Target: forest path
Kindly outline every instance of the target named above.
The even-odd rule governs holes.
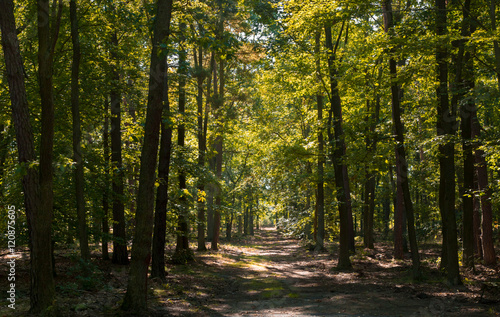
[[[405,278],[407,268],[393,261],[384,261],[385,254],[380,254],[377,258],[368,256],[356,262],[354,271],[340,272],[334,269],[336,262],[328,253],[311,252],[300,246],[298,240],[285,238],[275,230],[266,228],[257,232],[255,236],[241,244],[223,244],[220,252],[197,253],[197,264],[173,267],[168,279],[169,289],[176,290],[158,298],[161,306],[174,316],[466,316],[483,316],[487,307],[478,304],[470,299],[470,295],[464,294],[467,290],[434,290],[426,285],[411,285]]]

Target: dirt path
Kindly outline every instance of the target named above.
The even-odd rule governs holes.
[[[339,272],[334,270],[335,260],[327,253],[317,253],[306,251],[304,247],[300,247],[297,240],[286,239],[273,230],[261,230],[251,242],[244,245],[225,245],[220,253],[199,254],[196,265],[174,268],[168,279],[168,287],[173,290],[159,296],[157,304],[159,309],[163,305],[163,312],[177,316],[362,316],[474,316],[497,315],[500,310],[498,304],[479,304],[479,295],[466,288],[451,289],[438,282],[413,285],[408,278],[404,263],[396,263],[382,254],[372,257],[368,255],[355,261],[355,269],[350,272]]]
[[[168,265],[169,274],[166,281],[149,280],[149,311],[141,313],[141,317],[152,316],[360,316],[500,316],[500,293],[480,295],[481,284],[485,281],[500,281],[500,277],[494,269],[477,266],[479,275],[463,271],[465,286],[460,288],[450,288],[442,283],[442,275],[436,268],[436,257],[435,248],[423,248],[422,261],[426,281],[414,285],[409,277],[409,262],[392,260],[392,247],[378,243],[375,250],[359,249],[353,259],[354,270],[347,272],[335,271],[337,251],[320,253],[308,251],[297,240],[285,238],[273,229],[256,231],[256,236],[236,239],[231,243],[223,243],[219,252],[196,252],[196,262],[185,265]],[[56,298],[61,316],[126,316],[119,308],[125,292],[128,278],[128,267],[116,265],[96,258],[90,267],[93,273],[90,277],[82,277],[77,256],[68,254],[68,250],[61,250],[57,257]],[[29,264],[27,252],[20,252],[17,262],[17,299],[15,312],[0,304],[0,316],[26,316],[29,306]],[[7,267],[5,258],[0,265],[0,279],[6,280]],[[5,294],[7,285],[0,284],[0,290]]]

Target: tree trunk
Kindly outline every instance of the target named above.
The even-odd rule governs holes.
[[[178,70],[179,78],[179,100],[178,105],[179,109],[179,113],[181,120],[178,126],[178,143],[181,162],[187,159],[184,152],[185,142],[185,126],[184,122],[186,121],[185,115],[186,95],[186,79],[188,71],[187,54],[184,43],[185,39],[186,25],[182,22],[180,25],[180,37],[179,66]],[[189,211],[187,202],[188,200],[185,191],[187,191],[185,165],[183,162],[179,168],[179,190],[181,194],[179,202],[178,226],[176,252],[189,249],[189,236],[188,213]]]
[[[400,88],[397,82],[397,67],[395,59],[392,56],[389,60],[389,64],[391,76],[392,113],[392,117],[394,126],[396,147],[396,162],[398,186],[401,186],[403,196],[405,213],[407,221],[407,226],[411,249],[413,270],[413,279],[417,280],[421,278],[420,265],[420,261],[414,223],[414,211],[409,186],[409,178],[404,141],[404,127],[401,119],[400,92]],[[394,25],[392,6],[392,0],[385,0],[384,5],[384,28],[386,33],[392,38]]]
[[[40,199],[40,187],[39,176],[37,172],[34,139],[29,116],[29,110],[24,79],[23,65],[15,23],[13,0],[0,0],[0,26],[2,34],[1,38],[12,109],[12,119],[15,130],[19,164],[24,167],[25,171],[22,178],[24,197],[24,205],[26,212],[30,242],[30,273],[31,277],[30,290],[30,311],[36,314],[43,312],[53,304],[55,293],[55,286],[53,277],[50,239],[51,235],[50,225],[51,219],[47,219],[47,215],[42,214]],[[40,19],[44,18],[48,19],[48,6],[43,3],[39,4]],[[49,226],[42,223],[49,220]]]
[[[447,34],[447,21],[446,0],[435,0],[436,20],[436,35],[440,38],[436,51],[437,71],[439,84],[437,88],[437,96],[438,100],[437,111],[437,134],[443,138],[442,142],[439,146],[440,176],[439,205],[442,217],[443,225],[443,244],[446,249],[446,266],[448,283],[452,285],[457,285],[461,284],[458,260],[458,247],[455,208],[455,162],[454,143],[451,137],[455,134],[456,126],[456,109],[450,108],[448,89],[448,50],[444,38]]]
[[[110,172],[109,163],[110,159],[109,136],[109,103],[106,98],[105,105],[105,110],[103,134],[104,177],[103,199],[102,234],[102,256],[103,260],[109,260],[108,244],[109,232],[108,215],[109,217],[109,206]]]
[[[483,258],[483,252],[481,234],[481,225],[480,198],[476,195],[474,195],[473,202],[473,207],[474,211],[473,218],[473,224],[474,246],[474,255],[482,260]],[[479,187],[477,183],[477,172],[475,175],[475,189],[479,191]]]
[[[318,172],[316,196],[316,213],[314,230],[315,232],[316,250],[324,250],[324,235],[325,231],[324,208],[324,151],[323,128],[323,96],[319,88],[316,96],[317,110],[317,117],[319,129],[318,130],[318,149],[317,172]],[[322,81],[320,58],[320,47],[321,31],[316,32],[315,45],[316,72],[318,86]]]
[[[172,128],[170,125],[171,118],[169,101],[168,96],[168,84],[166,81],[164,85],[163,110],[162,121],[160,125],[161,133],[159,156],[158,173],[159,185],[157,190],[154,219],[154,225],[152,255],[152,260],[151,277],[157,277],[164,280],[166,275],[165,267],[166,219],[168,200],[168,188],[169,180],[172,140]],[[168,72],[166,64],[164,72]]]
[[[111,40],[111,71],[112,81],[110,94],[111,108],[111,152],[112,170],[113,214],[113,253],[112,262],[116,264],[129,264],[125,226],[124,200],[124,188],[122,156],[121,119],[121,109],[120,105],[121,99],[119,88],[119,84],[120,78],[118,70],[118,65],[119,61],[117,52],[118,44],[117,32],[115,30],[112,35]]]
[[[375,207],[375,201],[376,173],[372,172],[369,166],[365,172],[366,178],[364,186],[365,187],[364,198],[365,198],[363,210],[364,220],[363,236],[364,240],[364,246],[372,249],[374,248],[373,229],[373,222]],[[380,104],[380,98],[377,96],[374,109],[372,111],[369,100],[367,103],[367,118],[370,122],[369,131],[365,140],[368,157],[372,157],[375,155],[377,142],[376,128],[379,120]]]
[[[326,47],[328,51],[328,62],[331,97],[331,107],[328,122],[328,133],[330,145],[332,148],[331,157],[334,167],[336,194],[339,208],[340,226],[340,239],[338,269],[347,269],[352,267],[350,260],[350,244],[352,228],[352,218],[349,217],[350,195],[349,188],[345,186],[348,184],[348,178],[346,165],[342,161],[345,156],[346,149],[345,142],[345,138],[342,126],[342,110],[337,81],[337,70],[334,65],[335,61],[335,53],[332,39],[331,26],[325,26]],[[332,127],[334,131],[332,134]],[[339,36],[342,32],[341,29]]]
[[[465,0],[462,11],[463,17],[461,34],[464,39],[458,41],[459,47],[458,54],[455,65],[455,87],[457,91],[455,92],[452,100],[455,104],[451,106],[457,109],[460,102],[461,131],[462,147],[464,161],[463,172],[464,180],[463,184],[464,188],[462,196],[463,214],[462,224],[463,228],[463,263],[465,267],[474,268],[474,230],[473,226],[474,208],[473,198],[474,186],[474,161],[472,139],[472,114],[475,113],[475,102],[466,96],[474,87],[474,77],[473,62],[471,54],[465,47],[465,38],[470,37],[472,31],[470,12],[471,0]]]
[[[223,135],[222,110],[224,103],[224,89],[225,83],[224,64],[224,60],[221,58],[219,62],[219,87],[218,94],[214,88],[214,95],[215,103],[214,110],[216,113],[214,119],[217,123],[215,143],[216,157],[216,177],[220,182],[222,179],[223,141]],[[218,185],[216,192],[214,214],[214,230],[211,248],[213,250],[218,250],[218,244],[220,232],[220,219],[221,215],[220,212],[222,205],[222,189]],[[214,79],[214,85],[217,85],[217,80]]]
[[[252,236],[254,236],[254,216],[253,201],[251,201],[249,208],[249,234]],[[252,197],[251,199],[253,199]]]
[[[53,68],[54,51],[58,36],[62,9],[62,1],[59,1],[57,16],[54,10],[51,14],[48,0],[38,0],[38,75],[41,106],[41,134],[39,175],[40,189],[40,207],[37,221],[33,225],[34,236],[32,241],[34,253],[31,261],[38,263],[33,266],[44,272],[50,272],[53,276],[52,246],[51,231],[53,215],[53,169],[54,113]],[[38,313],[54,304],[48,300],[53,299],[54,293],[53,279],[44,278],[35,284],[35,290],[32,294],[32,313]],[[48,285],[44,283],[53,283]]]
[[[198,52],[198,57],[195,49],[194,52],[195,67],[197,72],[197,103],[198,109],[197,113],[198,125],[198,129],[197,133],[198,139],[198,165],[200,174],[202,174],[205,166],[206,136],[204,127],[203,106],[203,82],[205,78],[203,70],[203,50],[200,45]],[[207,249],[205,243],[205,196],[198,196],[197,203],[197,216],[198,224],[197,228],[198,234],[198,251],[206,251]],[[198,178],[197,190],[199,195],[205,190],[204,175]],[[207,86],[207,100],[210,100],[210,89],[211,83],[209,79]]]
[[[396,201],[394,211],[394,259],[404,259],[404,244],[403,240],[404,212],[404,201],[402,188],[401,184],[402,182],[400,174],[397,172],[396,198],[395,201]],[[396,171],[401,167],[396,166]]]
[[[249,209],[248,205],[245,209],[244,207],[244,226],[243,224],[244,235],[248,235],[248,227],[249,213]]]
[[[154,194],[155,174],[157,159],[160,127],[165,99],[164,100],[167,76],[166,67],[166,60],[167,52],[160,49],[160,45],[168,41],[172,7],[172,0],[157,0],[157,14],[154,25],[153,44],[151,56],[148,101],[144,134],[144,141],[141,153],[139,184],[137,199],[136,227],[132,249],[132,258],[126,295],[122,305],[122,309],[142,313],[147,309],[147,295],[149,290],[147,284],[148,267],[150,262],[153,225]]]
[[[480,198],[482,214],[482,227],[481,225],[482,232],[481,237],[483,258],[486,265],[496,265],[496,258],[494,246],[493,231],[493,213],[491,199],[492,192],[489,186],[487,164],[485,157],[485,152],[480,148],[480,144],[476,144],[475,158],[478,188],[481,192]],[[472,138],[479,138],[481,131],[481,126],[477,117],[477,113],[476,112],[471,115],[473,120],[472,127]]]
[[[9,150],[9,144],[10,144],[12,140],[10,136],[10,132],[9,131],[11,126],[7,126],[7,130],[5,125],[1,123],[0,128],[0,183],[2,184],[0,190],[0,199],[3,198],[4,194],[4,189],[5,189],[4,185],[5,183],[4,179],[5,171],[5,164]],[[5,107],[7,107],[6,104]],[[2,107],[4,106],[3,104]]]
[[[70,0],[70,7],[71,37],[72,38],[73,50],[72,70],[71,79],[71,98],[73,126],[73,158],[75,165],[74,175],[78,226],[78,232],[81,256],[85,260],[90,260],[90,253],[88,243],[84,191],[84,173],[81,146],[81,131],[79,101],[79,70],[81,54],[80,49],[78,22],[76,0]]]
[[[243,221],[242,217],[243,218],[241,214],[239,215],[238,216],[238,221],[237,225],[238,231],[238,235],[242,235],[243,233]]]

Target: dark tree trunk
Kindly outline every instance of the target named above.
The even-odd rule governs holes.
[[[439,205],[443,223],[443,243],[447,275],[449,285],[457,285],[461,284],[458,260],[458,250],[457,233],[455,209],[455,159],[454,143],[451,138],[455,134],[456,126],[456,109],[450,108],[448,89],[448,64],[447,60],[449,55],[447,47],[444,39],[439,39],[436,50],[437,72],[439,85],[437,89],[437,96],[438,100],[437,111],[437,135],[443,138],[442,144],[439,145],[440,175]],[[447,35],[447,21],[446,0],[435,0],[436,22],[436,35],[441,38]]]
[[[10,130],[10,126],[6,127],[3,123],[0,126],[0,183],[2,184],[0,190],[0,200],[4,195],[4,191],[5,185],[4,187],[5,164],[9,151],[9,145],[12,140],[11,139],[9,131]]]
[[[474,246],[474,255],[480,259],[483,259],[483,255],[481,235],[481,222],[480,201],[478,196],[474,194],[473,203],[473,207],[474,211],[473,218],[473,224]],[[480,189],[477,183],[477,175],[475,175],[475,186],[476,190]]]
[[[243,224],[244,235],[248,235],[248,227],[249,213],[249,209],[248,205],[245,209],[244,207],[244,226]]]
[[[463,217],[462,221],[463,231],[463,263],[465,267],[474,268],[474,230],[473,225],[474,205],[473,201],[474,181],[474,161],[472,139],[472,114],[475,113],[475,105],[474,100],[465,96],[474,88],[474,77],[473,62],[470,51],[466,50],[465,45],[465,40],[458,40],[458,54],[455,59],[455,90],[452,100],[452,108],[457,108],[460,102],[461,131],[462,147],[464,160],[463,173],[463,192],[462,197]],[[463,38],[470,37],[472,31],[471,26],[470,8],[471,0],[465,0],[462,11],[463,17],[461,34]]]
[[[251,201],[249,208],[249,234],[252,236],[254,236],[254,214],[253,201]]]
[[[71,76],[71,98],[73,126],[73,158],[75,165],[74,176],[78,226],[78,232],[81,256],[85,260],[90,260],[90,255],[88,241],[85,206],[84,189],[84,173],[81,146],[81,132],[79,98],[79,71],[81,54],[80,50],[79,31],[78,27],[77,6],[75,0],[70,0],[71,35],[73,47],[72,73]]]
[[[186,25],[182,22],[180,25],[180,40],[179,63],[178,73],[179,75],[179,100],[178,105],[179,109],[179,113],[181,120],[178,126],[178,143],[181,161],[185,161],[185,126],[184,122],[186,121],[185,115],[186,95],[186,79],[188,71],[187,54],[184,43],[185,39]],[[189,249],[189,243],[188,206],[188,200],[184,191],[187,191],[185,164],[182,163],[179,169],[179,173],[178,177],[179,181],[179,188],[181,195],[179,199],[179,206],[177,238],[176,252]]]
[[[370,248],[374,249],[373,226],[373,221],[375,209],[375,197],[376,177],[376,173],[372,172],[368,166],[368,170],[365,171],[366,179],[364,186],[365,187],[364,198],[363,217],[364,215],[364,226],[363,230],[364,246]],[[368,157],[372,157],[375,155],[378,136],[377,135],[376,128],[379,120],[380,104],[380,98],[377,96],[374,109],[371,109],[370,102],[367,100],[367,118],[370,122],[369,126],[369,131],[365,140],[367,152],[369,153]]]
[[[144,141],[141,153],[141,158],[138,193],[137,198],[136,227],[132,249],[132,258],[126,295],[122,305],[122,309],[142,313],[147,309],[147,295],[149,290],[147,286],[148,268],[150,262],[153,225],[154,194],[155,174],[158,150],[160,129],[167,77],[166,66],[166,51],[160,49],[160,45],[168,41],[172,7],[172,0],[157,0],[157,14],[154,25],[153,44],[151,56],[148,101],[144,134]]]
[[[392,56],[389,60],[389,65],[391,76],[392,113],[392,117],[394,126],[396,147],[396,162],[398,186],[401,186],[403,196],[405,213],[412,257],[413,271],[413,279],[420,279],[421,275],[420,268],[420,261],[414,223],[414,211],[409,186],[409,178],[404,141],[404,127],[401,119],[400,92],[400,88],[397,82],[397,67],[395,59]],[[394,24],[392,6],[392,0],[385,0],[384,5],[384,30],[392,37]]]
[[[399,175],[397,175],[396,195],[394,213],[394,259],[404,259],[404,240],[403,236],[404,216],[404,201],[402,188],[401,183],[402,183],[401,179]],[[398,170],[399,166],[396,166],[396,171]]]
[[[239,215],[238,216],[237,226],[238,228],[238,235],[242,235],[243,233],[243,221],[242,217],[243,218],[241,214]]]
[[[318,149],[317,172],[318,173],[316,194],[316,213],[314,230],[315,232],[316,249],[320,250],[324,250],[324,236],[325,232],[324,207],[324,150],[323,127],[323,95],[321,94],[321,90],[318,90],[316,97],[317,109],[317,118],[319,127],[318,130]],[[316,34],[315,43],[316,73],[318,85],[322,82],[320,59],[319,52],[320,54],[320,45],[321,33],[319,30]]]
[[[226,237],[227,241],[231,241],[232,237],[232,227],[234,216],[232,211],[231,214],[226,217]]]
[[[161,279],[165,279],[166,273],[165,268],[166,220],[168,200],[168,190],[171,154],[172,142],[172,128],[170,125],[170,106],[168,96],[168,83],[165,82],[163,102],[163,119],[160,125],[161,133],[159,156],[158,173],[159,185],[157,190],[154,219],[154,229],[153,236],[151,277],[157,277]],[[165,72],[167,72],[167,66],[165,66]],[[162,61],[166,63],[166,59]]]
[[[214,90],[214,95],[215,103],[214,110],[216,114],[214,119],[217,124],[217,135],[215,139],[216,161],[216,176],[218,180],[222,180],[223,140],[223,135],[222,110],[224,103],[224,89],[225,83],[224,64],[224,60],[220,58],[219,65],[219,88],[218,93]],[[214,230],[211,248],[213,250],[218,250],[218,244],[220,233],[220,229],[221,217],[220,210],[222,206],[222,189],[217,186],[216,192],[214,214]],[[217,80],[214,80],[214,85],[217,85]]]
[[[48,215],[43,215],[40,206],[40,190],[39,175],[35,166],[36,161],[34,139],[29,116],[29,110],[24,79],[23,65],[15,23],[13,0],[0,0],[0,22],[2,46],[5,60],[5,67],[9,88],[12,111],[12,119],[15,130],[19,164],[25,168],[25,172],[22,178],[24,197],[24,205],[26,213],[30,238],[30,273],[31,277],[30,290],[30,311],[36,314],[41,313],[53,304],[55,293],[55,286],[53,277],[50,241],[51,236],[50,225],[51,219],[46,219]],[[39,3],[40,18],[48,18],[48,5]],[[50,221],[48,226],[39,222],[45,222]]]
[[[205,164],[206,136],[204,127],[203,106],[203,84],[205,77],[203,69],[203,50],[200,45],[198,52],[194,49],[194,54],[195,66],[197,74],[197,105],[198,109],[197,113],[198,125],[198,129],[197,133],[198,139],[198,162],[199,172],[202,176],[204,170]],[[205,243],[205,225],[206,221],[205,212],[205,197],[200,196],[197,200],[197,217],[198,223],[197,227],[198,237],[197,241],[198,243],[198,251],[203,251],[207,250]],[[199,177],[197,187],[199,195],[205,190],[205,185],[204,176]],[[207,86],[207,100],[210,100],[210,89],[211,83],[209,79]]]
[[[348,186],[347,166],[342,162],[346,152],[345,139],[342,124],[342,113],[341,100],[339,95],[337,79],[337,70],[335,67],[335,52],[332,39],[331,26],[325,26],[326,47],[328,51],[328,62],[330,85],[331,105],[328,122],[328,133],[330,145],[332,148],[331,157],[334,167],[335,181],[340,221],[340,240],[338,269],[347,269],[352,267],[350,260],[350,247],[352,235],[352,214],[350,215],[350,194]],[[339,39],[342,32],[342,29],[339,33]],[[334,132],[332,134],[332,127]]]
[[[110,94],[111,108],[111,150],[112,174],[113,226],[113,251],[112,262],[116,264],[129,264],[125,226],[125,218],[123,197],[124,195],[124,187],[122,157],[121,119],[120,94],[119,84],[120,78],[118,70],[119,57],[117,52],[118,46],[118,40],[116,31],[114,31],[111,38],[111,71],[112,81]]]
[[[31,261],[40,263],[33,265],[43,272],[53,272],[51,229],[53,216],[53,167],[54,117],[53,64],[55,46],[57,41],[62,9],[62,1],[59,1],[57,16],[55,11],[50,12],[49,0],[38,0],[38,76],[41,105],[41,134],[39,175],[40,189],[40,208],[36,223],[32,223],[34,232],[33,243],[34,254]],[[32,312],[36,313],[54,304],[48,300],[54,297],[54,285],[46,285],[45,282],[53,283],[53,279],[44,278],[39,283],[35,283],[35,290],[32,294]],[[49,266],[52,268],[44,268]]]
[[[102,230],[102,258],[105,260],[109,260],[108,244],[109,232],[109,225],[108,221],[109,213],[109,206],[110,174],[109,162],[110,160],[109,135],[109,103],[106,98],[105,105],[105,112],[103,134],[103,140],[104,172],[105,170],[104,176],[103,201],[103,207]]]
[[[487,164],[485,157],[485,152],[479,147],[478,143],[475,152],[475,158],[477,178],[478,188],[481,192],[480,198],[482,214],[482,227],[481,225],[482,233],[480,239],[482,243],[482,253],[485,265],[496,265],[496,258],[494,246],[493,231],[493,213],[491,199],[492,192],[489,186]],[[477,139],[480,135],[481,127],[475,111],[472,115],[473,122],[472,125],[472,137]]]

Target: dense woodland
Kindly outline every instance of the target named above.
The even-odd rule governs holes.
[[[497,269],[500,210],[500,37],[496,27],[500,12],[495,0],[308,0],[190,0],[50,0],[24,1],[0,0],[1,51],[0,57],[0,185],[2,248],[7,245],[7,206],[16,206],[16,249],[30,251],[30,313],[47,315],[55,311],[57,250],[72,250],[84,268],[97,260],[127,266],[127,287],[119,309],[140,312],[148,307],[148,278],[164,280],[169,271],[165,260],[186,266],[205,250],[218,251],[223,244],[258,231],[261,226],[274,225],[283,233],[301,240],[311,251],[332,253],[337,270],[352,270],[355,254],[384,242],[391,246],[394,258],[408,261],[413,282],[425,280],[421,251],[422,245],[439,243],[437,262],[445,284],[452,286],[463,284],[463,272],[479,265]]]

